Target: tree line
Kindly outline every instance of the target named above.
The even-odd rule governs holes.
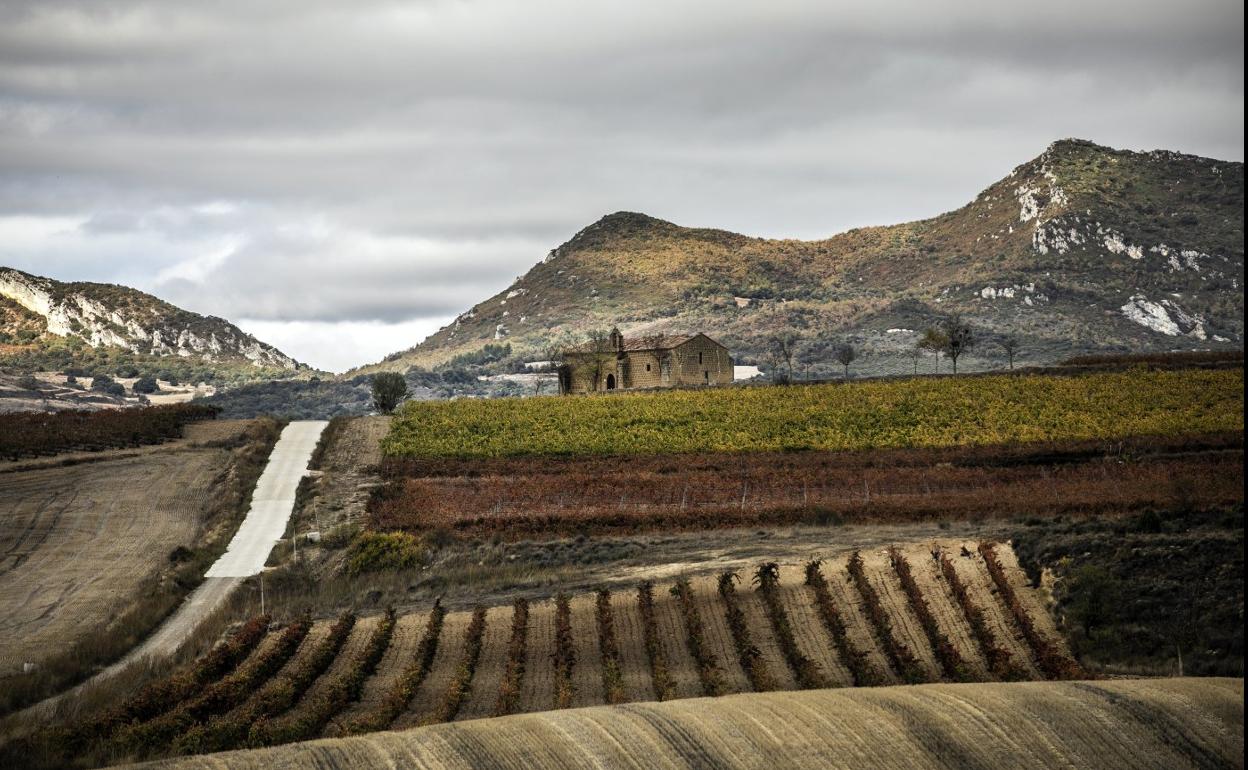
[[[923,330],[917,342],[907,350],[913,362],[914,374],[918,375],[920,362],[925,354],[934,355],[935,371],[939,373],[941,356],[949,359],[955,375],[959,358],[972,349],[985,347],[986,341],[960,314],[954,314]],[[808,379],[813,366],[825,360],[826,352],[791,331],[772,336],[768,342],[762,363],[775,382],[793,382],[798,372],[802,372],[802,379]],[[842,367],[844,377],[849,378],[851,365],[860,358],[863,351],[848,340],[835,344],[831,349],[831,359]],[[1022,346],[1017,337],[1008,335],[994,341],[995,346],[1006,358],[1011,371]]]

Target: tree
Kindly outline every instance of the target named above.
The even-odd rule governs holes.
[[[114,396],[125,396],[125,386],[115,382],[111,377],[101,374],[94,377],[92,381],[91,390]]]
[[[973,348],[975,344],[974,332],[969,324],[965,322],[960,314],[956,314],[945,319],[941,325],[941,331],[945,339],[944,351],[951,360],[954,375],[957,371],[957,359],[965,352]]]
[[[918,373],[918,366],[924,349],[920,343],[916,343],[914,346],[908,349],[908,353],[912,359],[913,367],[913,372],[916,376]]]
[[[795,333],[789,332],[774,335],[769,346],[777,363],[783,362],[786,372],[782,378],[772,377],[778,382],[789,383],[793,378],[793,362],[797,352],[797,348],[800,338]]]
[[[373,376],[372,383],[372,395],[374,407],[379,411],[386,414],[392,413],[401,401],[405,399],[409,394],[407,383],[404,377],[396,372],[381,372]]]
[[[590,332],[585,346],[587,357],[584,364],[592,375],[593,390],[599,390],[603,382],[604,377],[609,367],[614,362],[616,353],[611,344],[611,332],[599,329]]]
[[[149,394],[158,392],[160,389],[157,380],[152,377],[141,377],[132,384],[132,391],[136,394]]]
[[[847,380],[849,376],[849,367],[858,357],[858,353],[852,344],[845,342],[837,346],[834,350],[834,357],[844,368],[844,376]]]
[[[802,371],[802,380],[810,380],[810,371],[819,360],[819,355],[820,351],[819,346],[814,340],[808,340],[797,345],[797,354],[794,358],[798,366]]]
[[[1011,335],[1001,339],[1000,346],[1007,356],[1010,370],[1013,370],[1015,358],[1020,348],[1020,342],[1015,336]]]
[[[919,350],[926,350],[932,352],[935,357],[935,371],[939,374],[939,360],[941,353],[945,350],[947,343],[947,339],[942,329],[934,327],[928,327],[918,343]]]

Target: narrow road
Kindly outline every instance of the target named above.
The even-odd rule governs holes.
[[[3,724],[28,723],[29,717],[43,717],[53,714],[58,704],[149,659],[170,656],[189,639],[204,620],[221,605],[246,577],[260,573],[273,547],[283,536],[293,510],[298,483],[307,472],[312,453],[327,423],[323,421],[296,421],[288,424],[283,430],[254,489],[248,513],[223,554],[206,573],[204,581],[192,592],[178,609],[138,646],[121,659],[75,687],[11,715],[0,722],[0,733],[4,733]]]

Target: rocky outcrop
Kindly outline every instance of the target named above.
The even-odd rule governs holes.
[[[64,283],[7,268],[0,268],[0,295],[46,320],[48,334],[82,339],[93,347],[115,346],[146,355],[192,357],[208,362],[246,361],[256,366],[293,370],[299,366],[296,361],[279,350],[258,340],[223,319],[195,314],[133,289],[114,285],[87,283]]]

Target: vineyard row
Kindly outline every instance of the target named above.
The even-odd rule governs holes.
[[[256,618],[189,667],[151,685],[99,717],[37,735],[38,750],[137,759],[259,746],[487,715],[547,710],[591,703],[618,703],[765,690],[922,682],[1086,676],[1072,660],[1014,564],[1008,545],[953,543],[925,549],[891,549],[798,566],[761,565],[750,575],[734,574],[596,593],[586,602],[561,594],[549,602],[449,613],[438,603],[424,619],[412,616],[401,644],[395,613],[360,620],[348,613],[331,622],[301,620],[267,634],[268,618]]]
[[[76,410],[47,413],[22,412],[0,415],[0,458],[14,460],[73,451],[96,451],[158,443],[180,437],[184,425],[191,422],[215,418],[220,411],[217,407],[195,404],[174,404],[135,409]]]

